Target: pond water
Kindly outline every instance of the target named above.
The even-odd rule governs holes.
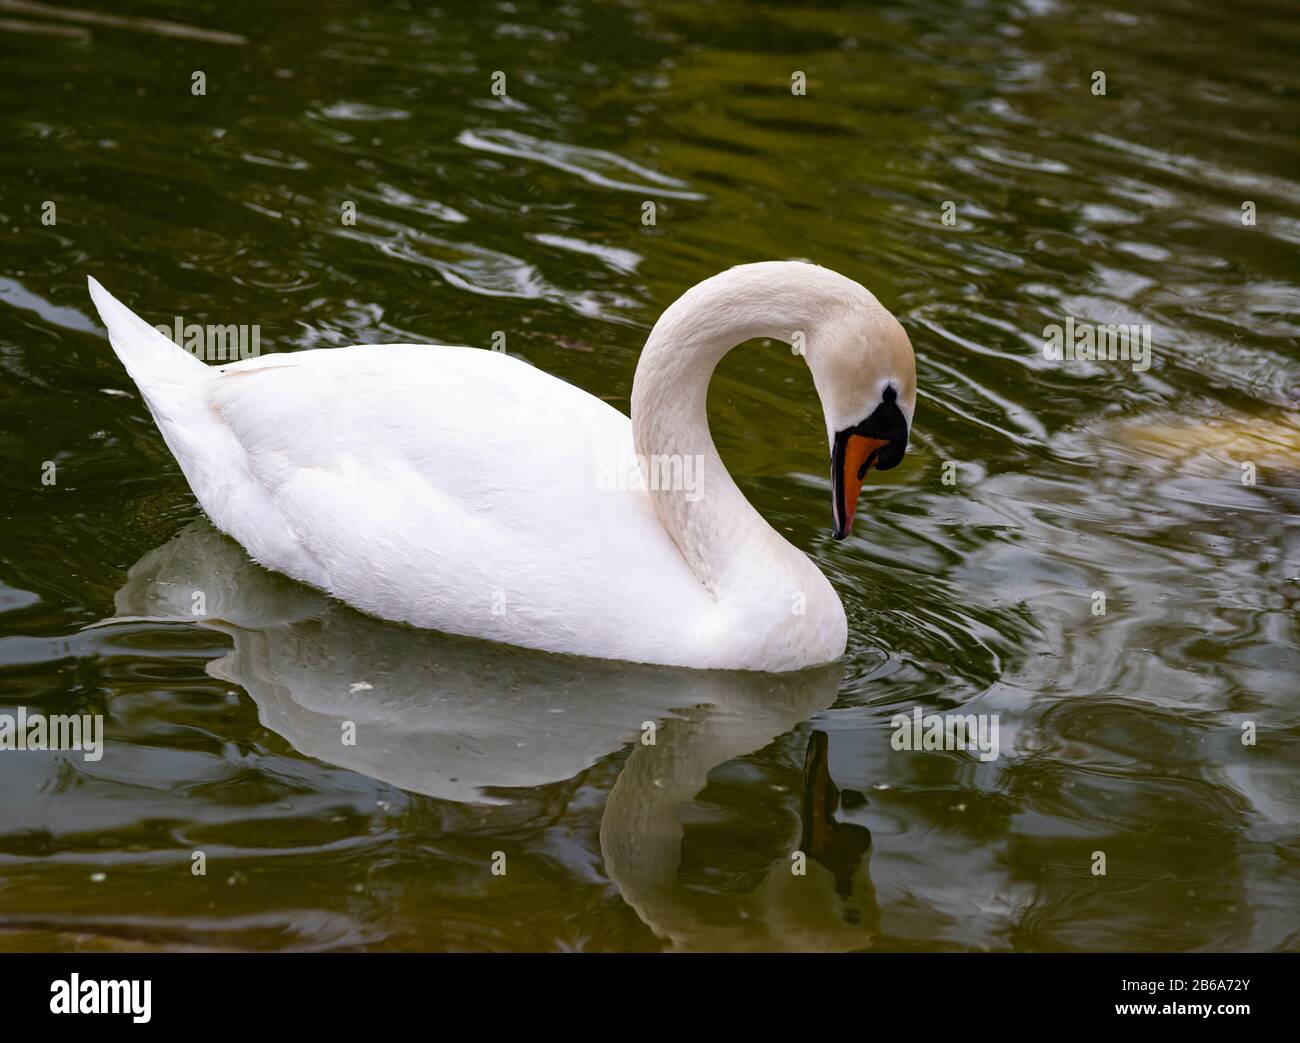
[[[909,2],[853,6],[742,2],[395,4],[89,1],[75,7],[0,4],[0,713],[103,715],[103,753],[0,750],[0,948],[498,949],[1263,950],[1300,948],[1300,293],[1296,280],[1300,225],[1300,20],[1286,3],[1153,0],[1132,14],[1113,2]],[[782,343],[731,354],[714,377],[709,416],[722,456],[759,512],[821,566],[845,600],[851,641],[841,664],[793,676],[703,674],[545,656],[383,624],[258,567],[206,522],[100,326],[84,287],[89,273],[150,321],[257,325],[262,353],[370,342],[492,343],[626,410],[638,352],[658,313],[690,285],[738,262],[806,257],[860,281],[902,320],[917,351],[920,397],[908,459],[868,483],[852,538],[832,542],[826,438],[807,368]],[[895,749],[896,717],[919,709],[996,721],[999,752]],[[1150,362],[1046,358],[1046,327],[1146,326]],[[344,746],[341,721],[366,738]]]

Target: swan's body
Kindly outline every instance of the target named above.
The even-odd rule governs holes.
[[[258,561],[382,618],[554,652],[690,667],[782,671],[828,662],[845,650],[846,622],[840,599],[814,564],[763,521],[731,481],[709,437],[704,407],[708,379],[721,354],[742,340],[803,332],[833,441],[868,414],[888,384],[910,422],[915,390],[910,346],[897,323],[860,285],[809,264],[773,263],[736,268],[697,286],[663,314],[643,352],[633,391],[633,420],[581,390],[501,353],[462,347],[394,345],[303,351],[209,368],[141,320],[91,280],[91,293],[117,350],[207,515]],[[691,477],[684,488],[647,490],[625,480],[637,452]],[[850,383],[841,383],[833,369],[850,353],[861,364]],[[851,521],[851,500],[836,521]]]

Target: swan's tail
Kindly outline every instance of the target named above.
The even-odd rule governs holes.
[[[164,439],[199,502],[218,529],[236,537],[255,560],[272,563],[290,573],[301,564],[302,553],[266,490],[251,471],[247,454],[210,395],[223,379],[223,367],[206,365],[120,303],[92,277],[88,278],[89,292],[108,331],[112,347],[137,386]]]
[[[138,388],[165,441],[202,505],[211,512],[209,505],[218,494],[214,482],[222,472],[223,459],[230,456],[232,436],[209,407],[206,395],[219,370],[209,367],[121,304],[93,278],[88,278],[89,292],[108,330],[111,345]]]
[[[89,292],[101,318],[107,327],[112,347],[152,409],[158,404],[154,399],[168,388],[185,388],[204,383],[210,375],[207,366],[138,316],[116,299],[93,277],[88,277]]]

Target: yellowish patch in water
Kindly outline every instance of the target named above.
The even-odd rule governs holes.
[[[1198,455],[1300,469],[1300,418],[1284,417],[1244,417],[1210,420],[1204,423],[1134,424],[1121,426],[1118,433],[1125,443],[1140,451],[1167,459],[1182,460]]]

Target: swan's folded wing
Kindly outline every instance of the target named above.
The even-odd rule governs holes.
[[[545,518],[584,509],[598,512],[610,506],[598,487],[596,469],[606,454],[632,451],[628,419],[601,400],[501,352],[457,347],[393,345],[320,350],[268,357],[226,368],[213,384],[209,399],[242,444],[260,480],[273,490],[313,469],[349,482],[368,481],[397,494],[424,495],[423,484],[473,517],[491,518],[494,525],[530,532],[529,513]]]
[[[310,562],[262,562],[321,587],[374,614],[447,630],[540,647],[534,637],[577,648],[590,646],[591,629],[609,629],[606,645],[627,639],[637,612],[654,612],[651,604],[634,605],[629,598],[658,599],[677,612],[693,592],[703,595],[656,516],[649,497],[620,486],[619,471],[633,456],[629,421],[608,404],[516,359],[480,349],[399,345],[335,349],[269,357],[227,368],[213,383],[208,398],[241,445],[251,472]]]

